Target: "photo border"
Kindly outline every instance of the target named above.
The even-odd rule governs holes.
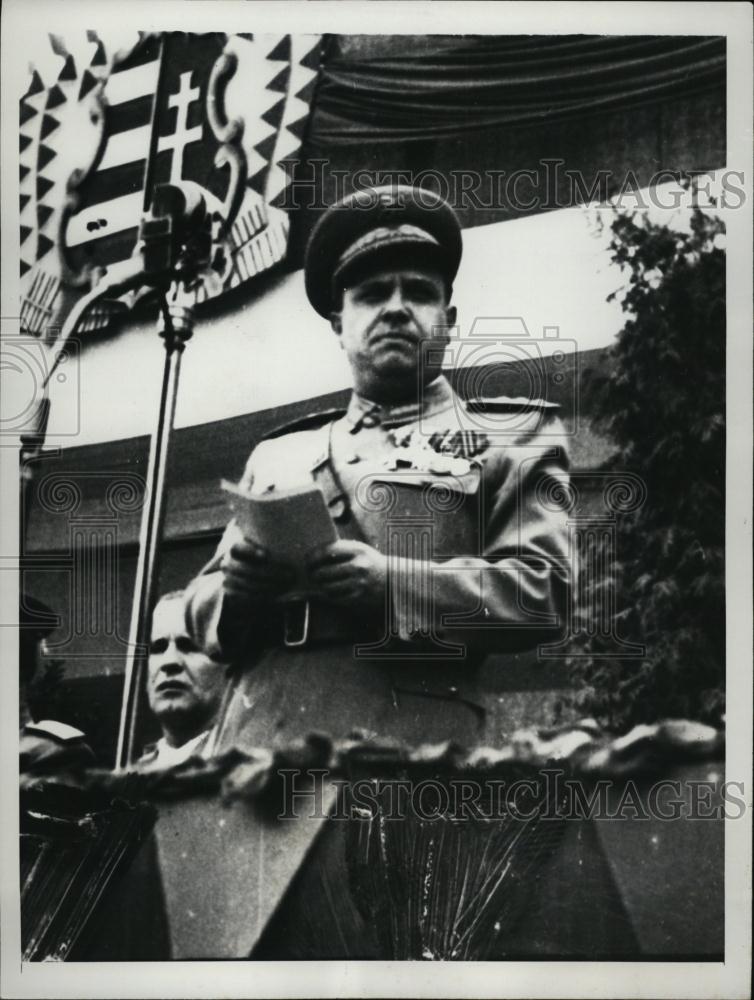
[[[726,34],[728,43],[727,167],[744,171],[749,210],[723,212],[727,226],[727,364],[726,563],[728,738],[726,778],[744,782],[750,809],[742,820],[725,823],[725,962],[487,962],[467,963],[327,962],[268,963],[216,962],[20,964],[17,750],[14,721],[17,707],[16,652],[12,629],[0,629],[2,730],[0,898],[2,925],[0,994],[5,997],[198,997],[202,996],[417,997],[745,997],[750,995],[751,945],[752,575],[751,571],[752,449],[752,185],[752,17],[749,3],[539,3],[289,2],[263,3],[232,0],[115,4],[6,0],[2,10],[2,255],[2,317],[17,315],[18,301],[17,103],[28,71],[25,41],[34,31],[70,31],[73,24],[94,28],[106,12],[108,21],[146,30],[279,30],[281,24],[295,25],[295,32],[475,34]],[[0,448],[1,483],[0,569],[8,568],[18,549],[17,456]],[[18,606],[14,572],[1,572],[3,620],[13,620]]]

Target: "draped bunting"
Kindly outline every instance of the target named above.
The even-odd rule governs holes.
[[[309,140],[314,146],[355,145],[364,142],[409,142],[456,135],[460,132],[557,119],[723,87],[725,83],[726,42],[724,37],[675,36],[671,37],[573,36],[505,36],[459,37],[453,51],[427,50],[387,57],[358,57],[334,50],[321,68],[320,84],[310,126]]]

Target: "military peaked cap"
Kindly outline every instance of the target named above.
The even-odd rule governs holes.
[[[318,221],[311,234],[305,256],[305,285],[309,301],[320,315],[328,317],[333,310],[338,292],[344,287],[345,274],[379,256],[388,263],[404,256],[408,250],[413,258],[430,261],[445,278],[449,295],[461,260],[462,245],[460,224],[454,211],[440,196],[428,189],[397,185],[362,189],[329,207]]]

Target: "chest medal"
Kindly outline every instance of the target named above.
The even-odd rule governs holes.
[[[397,450],[390,460],[393,468],[412,468],[438,475],[463,476],[469,472],[472,464],[471,459],[487,450],[489,446],[489,440],[484,433],[474,430],[460,430],[456,428],[443,430],[439,429],[429,434],[420,432],[416,429],[397,429],[390,432],[390,436]]]

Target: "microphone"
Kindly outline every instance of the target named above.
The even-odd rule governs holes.
[[[86,311],[96,300],[108,296],[117,297],[141,286],[167,286],[176,275],[190,280],[209,264],[212,244],[211,216],[208,212],[205,197],[199,185],[189,180],[178,184],[162,184],[155,187],[150,211],[141,219],[137,246],[126,267],[122,267],[115,276],[104,274],[96,285],[85,295],[80,298],[69,313],[56,343],[56,355],[42,384],[45,389],[62,355],[62,348]]]
[[[166,183],[155,187],[150,212],[141,221],[139,235],[139,249],[143,263],[143,279],[145,283],[171,275],[176,269],[194,275],[209,263],[211,247],[211,221],[202,189],[195,182],[183,181],[179,184]]]

